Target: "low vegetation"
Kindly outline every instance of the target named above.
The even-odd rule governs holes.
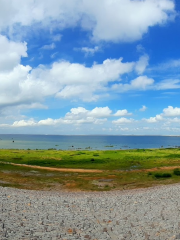
[[[172,174],[170,173],[156,173],[153,175],[157,178],[168,178],[172,177]]]
[[[177,169],[174,169],[173,173],[178,176],[180,176],[180,169],[179,168],[175,168]]]
[[[46,150],[16,150],[12,149],[8,150],[2,149],[0,151],[0,186],[9,186],[30,189],[42,189],[57,190],[64,189],[102,191],[102,190],[123,189],[130,189],[134,188],[154,186],[154,185],[175,183],[180,181],[180,151],[179,147],[174,149],[146,149],[124,150],[108,150],[102,151],[80,150],[71,150],[65,151],[52,149]],[[67,171],[53,171],[49,168],[60,168],[67,169]],[[37,169],[35,166],[47,167],[50,169]],[[92,169],[92,172],[85,172],[83,169]],[[82,169],[81,172],[76,170],[71,172],[70,169]],[[102,170],[101,172],[97,172],[94,170]],[[32,166],[30,168],[24,165]],[[22,164],[21,166],[15,164]]]

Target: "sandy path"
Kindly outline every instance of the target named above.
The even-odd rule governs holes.
[[[179,168],[180,170],[180,166],[166,166],[162,167],[159,167],[148,169],[137,170],[133,170],[131,171],[141,172],[145,171],[146,172],[151,172],[161,170],[173,170],[177,168]]]
[[[80,169],[64,168],[58,168],[46,167],[30,165],[23,164],[7,163],[15,166],[20,166],[36,169],[40,169],[53,171],[66,172],[73,172],[88,173],[99,173],[103,172],[102,170],[86,169]]]
[[[33,165],[22,164],[18,164],[7,162],[0,162],[3,163],[10,164],[16,166],[21,166],[36,169],[40,169],[52,171],[67,172],[71,172],[88,173],[100,173],[105,171],[106,170],[90,169],[79,169],[65,168],[61,168],[45,167]],[[151,172],[161,170],[173,170],[177,168],[180,168],[180,166],[166,166],[162,167],[146,169],[141,169],[131,170],[131,172]],[[118,170],[119,173],[120,172],[124,172],[124,170]],[[117,170],[113,170],[116,171],[118,171]]]

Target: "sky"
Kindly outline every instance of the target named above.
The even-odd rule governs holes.
[[[180,0],[56,0],[0,0],[0,133],[7,134],[13,133],[26,134],[52,134],[67,135],[89,134],[112,135],[180,135]]]

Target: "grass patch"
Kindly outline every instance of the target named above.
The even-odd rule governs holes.
[[[72,190],[99,191],[108,191],[112,189],[128,189],[153,186],[159,184],[166,184],[178,182],[180,181],[179,174],[180,176],[180,149],[150,149],[118,150],[93,151],[89,150],[69,150],[65,151],[52,149],[46,150],[14,150],[0,149],[0,186],[12,186],[20,188],[33,189],[40,189],[57,190],[67,188]],[[11,163],[33,165],[46,167],[82,169],[99,169],[104,171],[101,173],[76,173],[58,172],[14,166],[8,163]],[[169,167],[176,167],[168,172],[160,168]],[[109,181],[104,181],[104,179]]]
[[[12,150],[0,149],[0,161],[5,162],[11,162],[16,163],[33,165],[54,167],[73,168],[87,168],[107,170],[130,170],[134,168],[139,169],[149,169],[155,167],[172,166],[176,166],[180,165],[180,158],[179,149],[155,149],[151,150],[147,149],[123,150],[115,150],[98,151],[84,150],[80,151],[70,150],[65,151],[59,150],[15,150],[17,151]],[[95,159],[94,163],[91,159]]]

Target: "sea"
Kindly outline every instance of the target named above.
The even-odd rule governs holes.
[[[86,149],[93,150],[107,150],[128,149],[140,149],[163,148],[180,148],[180,136],[123,136],[97,135],[37,135],[15,134],[0,134],[0,149],[46,149],[69,150],[78,150],[82,149],[82,150]]]

